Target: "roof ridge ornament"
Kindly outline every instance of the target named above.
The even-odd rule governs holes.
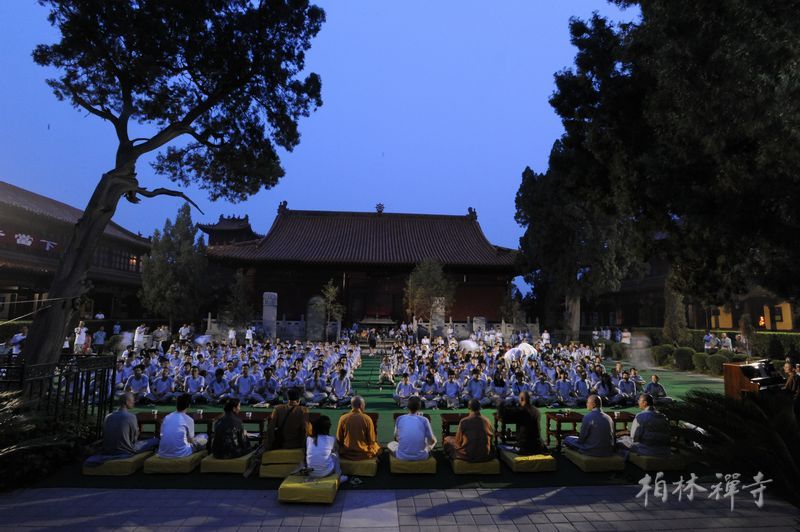
[[[468,207],[468,218],[474,221],[477,221],[478,217],[477,215],[477,211],[472,207]]]
[[[379,216],[380,215],[384,212],[384,209],[385,207],[383,203],[379,203],[375,205],[376,212]]]
[[[284,200],[279,203],[278,212],[280,214],[281,214],[288,210],[288,201]]]

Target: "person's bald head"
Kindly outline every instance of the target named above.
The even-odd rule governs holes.
[[[351,401],[351,405],[352,409],[357,410],[363,410],[365,407],[365,400],[360,396],[354,396]]]
[[[121,408],[125,408],[129,409],[135,407],[135,395],[131,392],[124,392],[120,397],[120,402],[119,404]]]
[[[590,411],[595,408],[602,408],[602,401],[601,397],[595,394],[591,394],[587,399],[587,407]]]

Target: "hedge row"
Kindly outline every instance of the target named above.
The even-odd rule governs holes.
[[[707,372],[713,375],[722,375],[722,365],[726,362],[745,362],[748,356],[740,354],[735,354],[729,350],[722,350],[710,355],[702,351],[696,351],[688,347],[680,347],[676,349],[671,344],[655,345],[651,350],[654,363],[659,366],[671,366],[684,371],[692,370],[700,372]]]
[[[752,356],[768,357],[774,359],[782,359],[789,355],[800,356],[800,333],[786,332],[758,331],[752,341]],[[689,333],[689,338],[685,345],[697,352],[703,351],[704,346],[703,339],[705,334],[704,330],[691,329]],[[655,328],[635,328],[635,332],[643,332],[649,335],[653,346],[657,346],[669,343],[664,337],[661,329]],[[729,337],[734,338],[738,331],[732,330],[715,330],[715,335],[725,331]]]

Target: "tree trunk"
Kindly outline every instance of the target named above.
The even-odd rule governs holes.
[[[132,163],[115,169],[103,175],[94,192],[83,214],[76,224],[71,238],[61,258],[48,294],[48,298],[55,299],[51,305],[39,311],[36,315],[24,347],[24,356],[28,364],[39,364],[58,362],[66,331],[80,305],[80,299],[88,289],[87,276],[94,253],[103,235],[104,231],[114,214],[119,200],[125,193],[135,190],[138,186]]]
[[[570,296],[568,294],[565,298],[565,323],[569,336],[568,340],[579,341],[580,325],[580,296]]]

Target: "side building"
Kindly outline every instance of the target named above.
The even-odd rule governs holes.
[[[58,201],[7,183],[0,181],[0,322],[21,317],[31,319],[31,314],[48,303],[47,294],[61,255],[68,243],[74,226],[84,211]],[[102,312],[107,318],[124,318],[142,315],[137,293],[141,285],[141,258],[149,251],[150,241],[111,222],[106,229],[92,262],[88,277],[91,287],[81,311],[81,317],[90,317]]]
[[[662,328],[664,324],[665,306],[664,290],[670,266],[667,261],[660,259],[650,260],[648,273],[642,277],[623,280],[618,291],[601,295],[591,300],[582,300],[581,305],[581,328],[588,329],[599,326]],[[739,321],[743,315],[749,315],[753,328],[758,331],[794,331],[800,327],[796,320],[797,308],[790,303],[781,299],[761,288],[755,287],[738,300],[723,306],[708,306],[689,299],[684,301],[688,327],[694,329],[713,329],[734,330],[739,328]]]
[[[407,278],[415,265],[426,259],[434,259],[442,264],[446,274],[456,283],[455,303],[447,317],[457,321],[479,316],[495,322],[500,322],[503,299],[516,272],[516,251],[490,244],[477,221],[477,214],[472,208],[465,216],[418,214],[385,213],[380,205],[375,212],[351,212],[291,210],[282,202],[271,228],[264,237],[214,245],[228,239],[234,231],[244,235],[252,232],[249,226],[242,228],[242,219],[221,218],[216,224],[199,225],[209,236],[208,255],[213,263],[244,272],[252,291],[254,308],[260,308],[262,292],[278,293],[278,320],[298,320],[308,313],[309,303],[331,278],[341,289],[341,301],[345,307],[344,323],[395,323],[411,320],[404,308],[404,289]]]

